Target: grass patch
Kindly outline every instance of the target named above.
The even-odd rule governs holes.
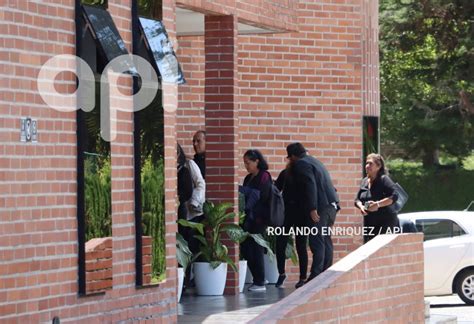
[[[474,198],[474,157],[472,156],[464,164],[465,168],[459,168],[446,170],[430,169],[424,169],[421,163],[398,160],[387,161],[391,178],[398,183],[406,190],[409,195],[409,199],[402,212],[428,211],[435,210],[463,210]]]

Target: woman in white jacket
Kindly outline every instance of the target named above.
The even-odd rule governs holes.
[[[194,222],[200,222],[204,219],[203,210],[203,206],[205,199],[205,182],[197,165],[194,161],[186,157],[183,150],[179,144],[177,146],[177,158],[178,180],[178,193],[180,204],[178,211],[178,219],[185,219]],[[192,252],[196,253],[199,247],[199,244],[197,240],[193,238],[194,233],[192,229],[178,226],[178,231],[187,241]]]

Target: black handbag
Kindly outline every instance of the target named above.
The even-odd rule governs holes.
[[[388,206],[388,209],[393,213],[398,214],[402,209],[406,203],[409,197],[407,193],[399,183],[395,183],[394,188],[394,192],[398,197],[398,199],[392,205]]]

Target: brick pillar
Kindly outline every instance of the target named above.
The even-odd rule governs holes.
[[[207,189],[206,198],[214,203],[225,202],[231,202],[237,215],[238,209],[238,176],[237,172],[238,160],[238,130],[237,97],[237,19],[233,16],[205,16],[205,115],[206,137],[206,183]],[[229,266],[225,294],[238,294],[238,275]],[[224,242],[228,246],[230,257],[238,264],[238,246],[230,241]],[[237,217],[232,222],[238,223]]]

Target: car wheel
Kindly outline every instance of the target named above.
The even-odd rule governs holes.
[[[466,304],[470,305],[474,305],[474,270],[468,270],[461,274],[460,274],[457,280],[456,285],[456,292],[459,296]]]

